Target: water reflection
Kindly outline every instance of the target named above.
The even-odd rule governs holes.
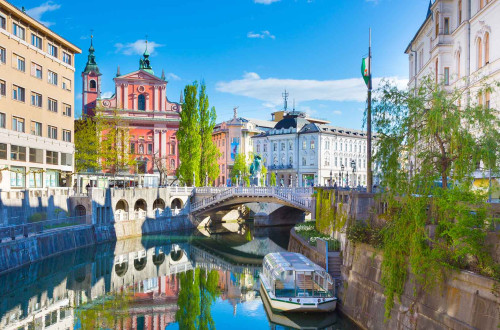
[[[267,318],[259,294],[259,274],[263,255],[269,252],[287,248],[282,234],[264,234],[259,237],[247,229],[238,234],[218,233],[209,238],[193,233],[175,236],[156,236],[125,240],[70,252],[14,271],[0,277],[0,329],[42,329],[50,327],[56,329],[163,329],[167,328],[194,329],[231,328],[238,324],[238,329],[267,327],[274,322]],[[273,235],[279,237],[278,242],[272,239]]]

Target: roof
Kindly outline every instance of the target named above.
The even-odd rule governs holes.
[[[310,123],[309,122],[309,121],[304,118],[303,114],[298,112],[294,112],[287,115],[274,126],[274,129],[284,129],[295,128],[299,130],[304,126]]]
[[[256,126],[260,127],[273,128],[276,124],[276,122],[272,121],[258,119],[248,118],[244,118],[248,121],[255,124]]]
[[[319,266],[306,257],[301,254],[297,253],[289,252],[277,252],[273,253],[270,253],[265,256],[264,262],[268,262],[272,269],[274,274],[279,276],[279,274],[285,271],[297,271],[326,272],[323,268]]]
[[[52,30],[48,28],[40,22],[7,1],[3,0],[5,1],[0,1],[0,6],[6,7],[9,11],[13,12],[14,15],[26,20],[35,27],[41,31],[49,35],[56,40],[62,44],[71,51],[76,54],[81,54],[81,49],[75,45],[59,35]]]
[[[431,11],[432,5],[433,5],[432,0],[429,0],[429,4],[427,13],[426,17],[424,21],[420,27],[417,32],[408,45],[405,51],[405,53],[408,53],[411,49],[411,47],[413,43],[420,33],[428,21],[432,16],[432,9]]]

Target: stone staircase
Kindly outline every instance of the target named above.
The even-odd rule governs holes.
[[[341,277],[341,269],[342,261],[338,252],[329,252],[328,257],[328,266],[329,274],[335,279],[340,279]]]

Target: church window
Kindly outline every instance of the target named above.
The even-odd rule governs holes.
[[[479,69],[481,68],[483,64],[482,59],[482,39],[480,38],[478,38],[477,43],[477,69]]]
[[[95,80],[91,80],[90,83],[90,89],[96,89],[96,82]]]
[[[138,97],[138,110],[145,110],[146,100],[145,101],[145,96],[144,94],[140,94]]]
[[[457,78],[459,79],[461,76],[460,63],[461,55],[460,57],[460,52],[457,52],[456,61],[456,66]]]
[[[487,31],[484,36],[484,46],[485,50],[484,51],[484,63],[487,64],[489,63],[489,47],[490,49],[489,42],[489,34]]]
[[[462,22],[462,0],[459,0],[458,5],[458,24],[460,25]]]

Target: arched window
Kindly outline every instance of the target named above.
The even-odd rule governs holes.
[[[438,59],[436,59],[435,64],[435,82],[437,83],[439,82],[438,78],[439,70],[439,63]]]
[[[94,80],[90,80],[90,89],[96,89],[96,81]]]
[[[146,101],[145,96],[144,94],[140,94],[138,97],[138,110],[145,110]]]
[[[484,36],[484,63],[487,64],[489,63],[489,51],[490,47],[489,43],[490,37],[489,39],[489,34],[487,31]]]
[[[479,0],[479,9],[482,9],[484,6],[484,0]]]
[[[439,34],[439,14],[440,13],[436,12],[435,19],[435,36],[437,37]]]
[[[461,59],[460,52],[457,52],[456,61],[456,65],[457,79],[460,79],[461,77]]]
[[[490,107],[490,91],[486,91],[485,94],[485,106],[488,110]]]
[[[293,156],[290,156],[289,159],[289,165],[293,165]]]
[[[458,25],[460,25],[462,21],[462,0],[459,0],[458,3]]]
[[[477,40],[477,69],[480,69],[482,66],[482,40],[483,39],[479,38]]]

